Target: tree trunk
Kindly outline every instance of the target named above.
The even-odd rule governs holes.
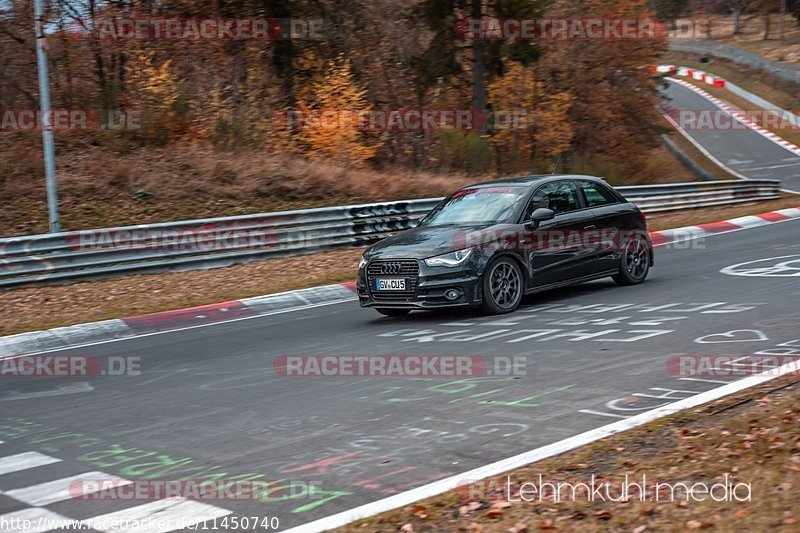
[[[102,109],[109,109],[109,94],[106,76],[106,70],[101,46],[97,39],[97,35],[93,32],[90,41],[90,47],[94,55],[95,71],[99,88],[102,105]],[[94,1],[89,2],[89,13],[92,26],[93,31],[96,18],[96,6]]]
[[[782,0],[781,4],[779,24],[779,39],[784,41],[784,32],[785,18],[787,7],[787,0]]]
[[[483,40],[479,39],[475,39],[472,43],[473,90],[472,109],[477,117],[481,117],[485,114],[486,108],[485,63],[485,44]],[[486,130],[485,120],[481,120],[474,133],[478,136],[477,145],[478,169],[483,172],[486,167],[486,143],[483,135]],[[472,0],[471,9],[471,17],[474,19],[482,19],[482,0]]]
[[[764,33],[763,40],[768,40],[769,38],[771,27],[771,23],[770,14],[768,10],[767,10],[764,15],[764,23],[765,29]]]

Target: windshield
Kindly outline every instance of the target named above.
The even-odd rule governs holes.
[[[465,189],[458,191],[439,205],[425,217],[421,220],[419,225],[426,226],[453,224],[471,224],[494,223],[502,222],[512,216],[527,190],[525,187],[488,187],[484,188]]]

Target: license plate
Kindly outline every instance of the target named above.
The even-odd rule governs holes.
[[[402,291],[406,290],[406,279],[376,279],[376,291]]]

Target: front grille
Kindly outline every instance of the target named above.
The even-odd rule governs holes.
[[[417,261],[409,260],[401,260],[397,261],[376,261],[369,264],[368,271],[368,276],[417,276],[419,273],[419,265]]]
[[[367,268],[367,281],[369,289],[375,300],[390,302],[409,302],[414,301],[416,291],[417,279],[419,272],[419,265],[417,261],[413,260],[399,260],[393,261],[390,260],[386,261],[375,261],[370,263]],[[380,292],[374,290],[376,281],[380,277],[401,277],[406,279],[406,291],[390,291]]]

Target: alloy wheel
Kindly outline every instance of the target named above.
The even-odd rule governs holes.
[[[647,272],[649,261],[649,252],[645,244],[642,239],[639,238],[630,240],[626,246],[624,254],[624,267],[632,278],[637,280],[642,278]]]
[[[522,288],[521,276],[516,268],[512,265],[506,262],[500,262],[495,266],[490,275],[489,286],[492,299],[497,306],[504,309],[508,309],[515,306],[521,294]]]

